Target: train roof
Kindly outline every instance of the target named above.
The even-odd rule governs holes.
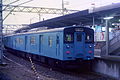
[[[7,35],[5,36],[11,36],[18,35],[29,34],[42,33],[46,32],[59,31],[63,31],[63,30],[65,27],[61,28],[59,28],[49,29],[37,31],[33,31],[29,32],[18,33]]]
[[[86,27],[74,26],[67,26],[69,27],[65,27],[59,28],[49,29],[37,31],[28,32],[18,33],[7,35],[5,36],[12,36],[17,35],[30,34],[35,34],[39,33],[50,32],[63,31],[65,29],[73,28],[71,29],[76,28],[84,28],[88,30],[88,29],[93,30],[93,29]]]

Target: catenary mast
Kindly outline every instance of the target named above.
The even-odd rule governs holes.
[[[0,64],[3,64],[3,32],[2,34],[3,25],[2,12],[2,0],[0,0]]]

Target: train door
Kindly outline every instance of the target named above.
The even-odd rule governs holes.
[[[10,45],[12,49],[13,47],[13,40],[14,40],[11,36],[10,39]]]
[[[42,53],[43,53],[43,35],[39,35],[39,52]]]
[[[13,39],[14,43],[14,48],[17,48],[17,45],[18,39],[13,37],[14,41]]]
[[[25,50],[27,50],[27,40],[28,40],[26,35],[25,38]]]
[[[56,56],[59,56],[60,54],[60,43],[59,45],[60,41],[58,33],[56,36]]]
[[[74,35],[74,53],[75,53],[77,58],[80,58],[84,56],[83,52],[84,54],[84,33],[82,32],[75,32]]]

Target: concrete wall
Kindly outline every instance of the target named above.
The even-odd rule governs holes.
[[[92,65],[93,71],[97,72],[108,75],[109,76],[116,78],[120,78],[120,61],[109,60],[109,59],[96,58]]]

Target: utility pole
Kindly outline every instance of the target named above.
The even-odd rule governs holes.
[[[95,3],[90,4],[92,5],[92,9],[94,10],[92,10],[94,14],[95,8]],[[95,25],[95,19],[93,14],[93,28]]]
[[[41,21],[41,14],[39,12],[38,17],[39,15],[39,21]]]
[[[0,0],[0,64],[3,64],[3,35],[2,31],[3,25],[2,12],[2,0]]]
[[[62,14],[64,15],[64,0],[62,0],[62,12],[63,10]]]
[[[115,18],[113,17],[106,17],[104,18],[105,22],[106,32],[106,56],[110,55],[109,54],[109,25],[108,24],[110,19]]]
[[[65,5],[69,5],[69,2],[67,1],[62,0],[62,13],[64,16],[67,11],[68,11],[65,7]]]
[[[106,21],[105,25],[106,24],[105,28],[106,26],[106,56],[110,55],[109,54],[109,29],[108,24],[108,20],[106,18],[105,23]]]

